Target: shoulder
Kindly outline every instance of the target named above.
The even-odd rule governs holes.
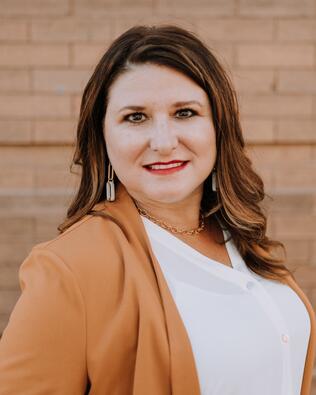
[[[93,249],[102,250],[105,246],[100,242],[105,242],[108,247],[113,240],[118,240],[124,236],[122,231],[113,218],[113,219],[105,214],[104,216],[90,214],[85,216],[62,233],[52,239],[45,241],[34,246],[35,249],[43,249],[58,253],[60,254],[71,253],[75,255],[79,255]]]
[[[121,269],[120,259],[125,237],[124,234],[118,225],[110,219],[98,216],[87,215],[67,229],[65,232],[50,240],[38,244],[33,247],[29,256],[35,255],[44,257],[49,256],[51,261],[59,265],[62,263],[69,270],[70,270],[80,283],[90,280],[94,282],[97,278],[118,276]]]

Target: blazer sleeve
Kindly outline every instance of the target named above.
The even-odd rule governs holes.
[[[7,326],[0,341],[0,395],[41,395],[45,394],[72,395],[84,394],[87,383],[86,360],[86,327],[84,301],[74,274],[66,264],[52,252],[47,249],[35,246],[20,267],[19,274],[20,287],[22,292],[12,312]]]

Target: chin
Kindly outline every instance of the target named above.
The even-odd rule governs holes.
[[[147,193],[146,194],[149,199],[155,201],[168,204],[180,202],[185,199],[192,195],[193,191],[183,191],[182,192],[180,188],[166,188],[166,190],[160,191],[154,190],[156,191],[146,191]]]

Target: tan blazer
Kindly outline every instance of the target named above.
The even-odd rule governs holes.
[[[152,252],[144,227],[137,211],[125,188],[121,185],[118,189],[117,201],[99,203],[96,208],[101,209],[113,217],[114,221],[88,215],[53,240],[36,245],[21,266],[19,274],[22,293],[12,313],[7,327],[0,342],[0,395],[78,395],[87,393],[95,395],[196,395],[200,394],[197,372],[189,339],[160,267]],[[315,348],[315,316],[311,306],[305,295],[295,282],[289,278],[288,283],[298,294],[306,306],[311,319],[311,333],[305,367],[301,395],[309,395],[312,377],[312,371]],[[123,226],[122,230],[116,223],[117,219]]]

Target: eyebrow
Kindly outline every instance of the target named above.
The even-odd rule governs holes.
[[[195,100],[190,100],[192,101],[180,101],[173,103],[172,107],[179,107],[189,105],[196,104],[201,107],[203,107],[203,106],[199,101]],[[128,109],[129,110],[138,111],[142,111],[146,109],[147,108],[143,106],[129,105],[127,106],[125,106],[120,109],[119,112],[121,112]]]

